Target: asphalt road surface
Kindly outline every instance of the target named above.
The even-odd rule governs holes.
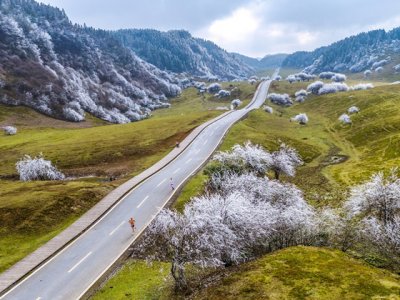
[[[206,128],[174,161],[136,187],[102,218],[80,237],[7,293],[0,299],[36,300],[79,299],[98,279],[129,247],[135,239],[138,233],[146,227],[173,195],[173,191],[171,187],[171,180],[176,189],[186,181],[193,173],[197,171],[212,154],[229,128],[251,110],[261,107],[265,100],[271,81],[264,81],[250,104],[245,108],[234,111]],[[130,217],[134,217],[136,221],[136,234],[133,234],[128,222]]]

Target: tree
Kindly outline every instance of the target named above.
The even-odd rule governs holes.
[[[61,180],[65,179],[65,175],[58,171],[57,168],[52,165],[51,161],[44,159],[42,155],[32,158],[28,155],[25,155],[21,160],[16,163],[16,168],[19,175],[21,181],[44,180]]]
[[[6,135],[16,135],[17,133],[17,128],[12,126],[7,126],[3,127],[3,129]]]
[[[289,176],[294,177],[297,167],[303,164],[303,162],[298,153],[294,148],[289,147],[285,144],[281,144],[280,149],[277,151],[273,152],[271,156],[272,160],[271,164],[268,166],[274,171],[275,179],[279,180],[281,174],[283,173]]]
[[[356,187],[351,190],[351,198],[347,201],[346,206],[353,214],[363,214],[374,217],[385,225],[394,221],[395,217],[400,211],[400,180],[397,175],[396,170],[393,170],[391,174],[387,177],[380,173],[373,175],[369,181]]]
[[[299,114],[292,118],[292,120],[293,120],[297,122],[302,125],[306,125],[307,124],[309,120],[307,115],[304,113],[300,113],[302,114]]]

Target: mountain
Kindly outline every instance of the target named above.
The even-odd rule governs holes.
[[[216,76],[231,79],[246,75],[251,72],[251,68],[237,60],[230,54],[210,42],[192,38],[187,32],[173,31],[165,33],[149,30],[108,31],[72,24],[63,10],[29,0],[0,0],[0,103],[11,105],[24,105],[50,116],[71,121],[83,121],[86,112],[104,120],[115,123],[123,123],[140,120],[149,116],[152,110],[169,106],[168,97],[174,97],[181,92],[179,77],[174,72],[187,72],[194,75]]]
[[[239,54],[240,53],[234,53],[235,57],[240,60],[254,69],[258,71],[260,71],[270,69],[274,69],[280,67],[285,59],[288,55],[286,54],[279,54],[267,55],[264,57],[260,59],[254,58]]]
[[[212,42],[198,38],[193,38],[189,32],[182,30],[175,30],[164,32],[148,29],[130,29],[126,30],[120,30],[114,33],[116,38],[126,47],[134,51],[139,57],[163,70],[167,70],[177,73],[187,73],[198,76],[215,77],[231,80],[239,77],[246,78],[254,71],[251,68],[231,54],[222,49]]]
[[[310,73],[315,73],[325,71],[350,72],[358,73],[370,69],[375,70],[389,64],[393,64],[396,55],[400,53],[400,27],[390,31],[380,30],[376,30],[352,36],[326,47],[319,48],[311,52],[297,52],[287,57],[281,66],[288,68],[294,68],[298,69],[303,68]]]

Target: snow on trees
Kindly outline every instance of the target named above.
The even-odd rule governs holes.
[[[33,158],[26,154],[21,160],[16,163],[16,168],[19,175],[21,181],[44,180],[62,180],[66,178],[57,168],[52,165],[51,161],[47,160],[46,161],[42,155]]]
[[[353,214],[367,214],[368,216],[372,216],[384,224],[394,221],[394,219],[400,212],[400,180],[394,170],[390,175],[391,176],[386,177],[381,173],[373,175],[369,181],[352,189],[350,199],[347,201],[346,206]]]
[[[322,79],[329,79],[327,80],[333,79],[331,78],[337,74],[333,72],[323,72],[319,74],[319,78]]]
[[[351,124],[352,122],[350,116],[346,114],[342,114],[339,118],[338,120],[344,124]]]
[[[282,80],[282,76],[278,75],[277,75],[272,79],[275,81],[281,81]]]
[[[269,106],[264,106],[263,108],[265,112],[272,114],[273,114],[273,108]]]
[[[16,135],[17,133],[17,128],[13,126],[7,126],[3,127],[3,129],[6,135]]]
[[[264,175],[268,169],[272,161],[270,153],[258,145],[254,145],[250,142],[246,142],[243,146],[237,144],[233,146],[231,151],[223,152],[219,152],[214,155],[213,160],[221,164],[223,171],[233,171],[237,173],[250,172],[254,172],[260,175]]]
[[[365,78],[369,78],[371,76],[372,72],[371,70],[368,70],[364,71],[364,76]]]
[[[317,95],[319,94],[319,90],[324,86],[324,82],[320,81],[315,81],[317,82],[312,83],[307,87],[307,91],[312,93],[313,94]]]
[[[302,114],[299,114],[292,118],[293,121],[297,122],[302,125],[306,125],[307,124],[309,120],[308,117],[305,113],[300,113]]]
[[[356,90],[354,91],[362,90],[366,90],[374,88],[374,85],[371,83],[362,83],[358,84],[354,86],[350,87],[350,90]]]
[[[387,63],[388,65],[388,60],[384,59],[380,61],[378,61],[374,63],[373,64],[371,68],[374,70],[378,69],[377,68],[385,66]]]
[[[364,239],[370,242],[378,251],[397,264],[400,264],[400,180],[397,174],[396,170],[392,170],[391,174],[386,177],[381,173],[373,175],[370,180],[358,186],[352,188],[349,200],[345,203],[345,207],[352,216],[362,216],[360,223],[362,227],[360,231]]]
[[[220,90],[219,92],[214,95],[214,96],[218,98],[222,98],[229,97],[231,94],[231,92],[226,90]]]
[[[303,72],[295,74],[293,74],[289,75],[286,79],[289,83],[305,81],[309,81],[315,79],[315,76],[313,75],[308,74]]]
[[[346,75],[338,73],[337,73],[330,79],[334,82],[343,82],[347,80],[347,79]]]
[[[306,90],[302,89],[303,90],[300,90],[295,93],[295,97],[301,96],[305,96],[305,98],[308,94]]]
[[[275,175],[275,179],[279,180],[280,176],[282,173],[288,176],[292,177],[295,175],[297,167],[303,164],[303,162],[300,156],[296,150],[282,143],[279,150],[272,153],[271,156],[272,161],[268,167],[273,171]]]
[[[232,99],[231,106],[231,110],[237,109],[242,103],[243,102],[239,99],[234,99],[233,101]]]
[[[288,94],[282,94],[272,93],[267,96],[267,97],[272,103],[283,106],[291,106],[293,103]]]
[[[307,97],[301,96],[299,96],[295,98],[295,102],[301,103],[305,102],[306,98]]]
[[[361,110],[356,106],[353,106],[348,109],[348,113],[351,114],[357,113]]]
[[[220,84],[218,83],[214,83],[210,84],[207,88],[207,91],[212,94],[219,92],[222,88]]]
[[[375,72],[378,73],[382,73],[384,69],[383,67],[379,67],[375,69]]]
[[[344,92],[349,90],[349,88],[346,84],[342,83],[338,83],[334,82],[336,83],[325,84],[319,89],[318,93],[319,95],[323,95],[333,93],[340,92]]]
[[[285,247],[301,244],[310,244],[315,234],[315,213],[312,207],[305,201],[301,192],[294,185],[286,184],[250,173],[237,174],[231,173],[214,173],[207,184],[210,192],[203,196],[193,198],[191,202],[186,205],[182,214],[166,209],[161,212],[149,226],[139,244],[139,253],[143,254],[151,261],[158,260],[171,262],[171,273],[175,281],[176,289],[181,291],[187,289],[187,281],[185,273],[185,267],[190,264],[201,268],[227,266],[245,261],[271,251]]]

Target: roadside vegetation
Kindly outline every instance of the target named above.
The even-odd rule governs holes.
[[[159,160],[173,148],[176,141],[182,140],[198,125],[224,112],[215,108],[222,106],[229,107],[232,99],[239,98],[244,101],[243,106],[251,100],[256,86],[245,83],[224,83],[222,87],[227,88],[231,85],[239,87],[231,97],[219,99],[210,94],[200,95],[195,88],[186,89],[181,96],[172,100],[171,108],[154,111],[150,119],[134,123],[119,125],[112,125],[90,116],[83,123],[71,123],[50,118],[23,107],[0,106],[0,126],[15,125],[19,129],[16,135],[0,135],[0,152],[1,156],[0,167],[0,273],[60,232],[95,204],[110,191],[128,179],[144,170]],[[45,160],[51,161],[68,179],[61,181],[35,181],[23,182],[19,180],[15,164],[26,155],[37,156],[42,153]]]

